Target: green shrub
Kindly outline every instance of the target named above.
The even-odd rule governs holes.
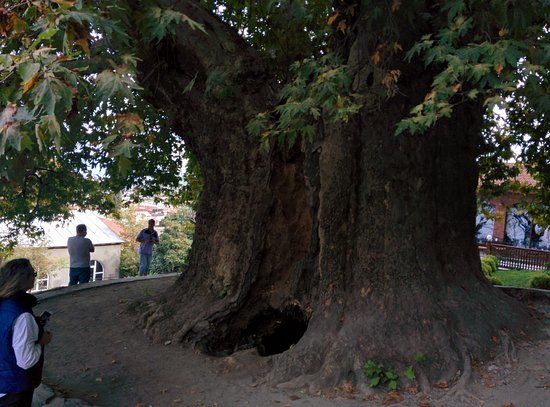
[[[486,277],[493,285],[503,285],[502,281],[497,277],[492,275],[490,275]]]
[[[550,290],[550,275],[541,273],[532,277],[529,283],[529,287]]]
[[[491,265],[492,271],[495,272],[498,270],[498,258],[495,256],[491,255],[487,255],[481,260]]]
[[[132,244],[124,244],[122,248],[121,253],[119,272],[119,277],[124,278],[122,277],[137,276],[138,274],[139,256]]]
[[[487,262],[482,261],[481,263],[481,267],[484,275],[488,277],[492,276],[493,270],[490,264]]]
[[[194,224],[188,216],[188,210],[182,206],[176,214],[168,216],[162,220],[162,224],[164,231],[160,237],[160,242],[156,247],[153,255],[149,272],[152,274],[158,274],[176,272],[181,272],[187,263],[187,255],[192,243],[194,228]]]

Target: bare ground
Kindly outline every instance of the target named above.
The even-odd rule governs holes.
[[[44,382],[69,397],[79,398],[97,406],[292,406],[301,407],[398,405],[403,406],[445,406],[550,407],[550,339],[519,344],[492,362],[484,364],[473,363],[472,375],[465,389],[446,389],[444,383],[428,395],[417,393],[415,385],[398,393],[376,392],[364,386],[345,386],[325,395],[312,396],[300,391],[274,388],[262,383],[262,376],[271,364],[270,357],[261,357],[253,350],[243,351],[229,357],[219,358],[210,357],[176,344],[154,344],[134,325],[140,309],[131,311],[136,301],[148,301],[171,286],[175,278],[165,278],[130,282],[85,290],[43,300],[37,308],[38,313],[46,308],[54,314],[49,326],[55,337],[46,350]],[[538,309],[548,314],[548,305],[538,305]]]

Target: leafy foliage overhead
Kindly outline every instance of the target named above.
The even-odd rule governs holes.
[[[0,10],[0,222],[10,222],[12,234],[37,218],[48,220],[67,212],[70,204],[111,210],[116,192],[131,191],[133,197],[166,195],[179,202],[196,196],[202,182],[194,156],[184,157],[182,138],[173,132],[167,117],[147,103],[147,95],[137,79],[142,48],[169,41],[185,26],[198,35],[210,36],[212,27],[204,26],[182,11],[182,1],[142,0],[39,0],[31,1],[3,1]],[[379,43],[370,56],[371,69],[383,78],[380,98],[390,98],[399,93],[400,71],[389,67],[386,61],[397,58],[423,65],[433,73],[432,88],[398,125],[395,132],[402,137],[422,134],[438,120],[452,116],[454,107],[463,103],[483,103],[487,108],[489,122],[494,105],[507,112],[505,126],[487,126],[481,163],[490,179],[503,174],[503,161],[495,158],[509,156],[512,146],[520,146],[519,160],[524,162],[546,192],[549,185],[547,116],[550,105],[548,86],[549,31],[543,16],[548,16],[549,3],[542,0],[440,0],[427,9],[426,1],[374,0],[278,0],[260,1],[238,0],[196,0],[196,6],[206,8],[236,30],[260,54],[280,95],[271,108],[251,120],[247,129],[266,145],[274,141],[292,143],[298,138],[313,138],[320,120],[346,121],[371,102],[362,95],[353,94],[351,85],[356,66],[337,50],[352,36],[359,20],[379,35]],[[206,97],[215,98],[216,83],[238,79],[214,66],[208,76]],[[400,42],[400,30],[415,23],[431,27],[431,31],[409,43]],[[182,182],[181,167],[187,157],[193,172]],[[191,94],[197,75],[181,93]]]

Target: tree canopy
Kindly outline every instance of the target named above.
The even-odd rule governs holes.
[[[203,0],[189,3],[208,10],[236,30],[257,51],[266,67],[275,95],[264,110],[249,118],[248,130],[267,148],[274,143],[293,145],[297,138],[311,139],[322,117],[345,123],[362,108],[372,109],[400,92],[400,70],[390,69],[385,61],[392,55],[423,65],[434,74],[431,89],[396,127],[396,137],[420,136],[437,121],[452,116],[454,107],[467,103],[484,103],[488,113],[480,159],[485,183],[504,176],[514,146],[521,150],[516,159],[525,164],[540,184],[539,192],[548,194],[550,182],[547,115],[550,108],[548,77],[550,49],[547,21],[549,2],[537,0],[493,1],[470,0],[412,1],[389,0],[335,1],[314,0],[244,1]],[[167,196],[176,202],[193,200],[201,186],[199,167],[165,113],[153,106],[142,84],[152,78],[140,76],[143,46],[168,46],[182,26],[189,26],[199,36],[212,36],[212,29],[174,7],[177,2],[156,0],[89,1],[77,0],[39,0],[35,1],[4,1],[0,11],[0,221],[9,223],[12,236],[38,218],[48,220],[68,214],[71,205],[109,210],[114,207],[115,193],[132,190],[133,196]],[[367,95],[354,93],[350,73],[360,68],[335,49],[358,22],[359,15],[379,35],[370,59],[369,75],[382,79]],[[183,95],[200,91],[200,97],[212,104],[231,95],[244,82],[225,67],[214,65],[188,78]],[[409,44],[399,43],[397,33],[407,24],[428,26],[427,33]],[[496,120],[492,113],[495,105],[506,111],[504,122]],[[186,183],[180,171],[186,158],[190,163]],[[429,3],[431,12],[418,15],[419,4]],[[194,89],[198,76],[204,76],[205,89]]]

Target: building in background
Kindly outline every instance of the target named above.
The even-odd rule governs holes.
[[[91,255],[92,281],[115,279],[119,277],[119,268],[122,245],[124,241],[117,232],[117,224],[91,211],[79,211],[73,210],[71,218],[63,222],[40,223],[36,224],[45,232],[39,243],[32,243],[30,245],[47,248],[47,255],[59,265],[57,270],[36,281],[36,290],[41,290],[67,286],[69,282],[69,257],[67,249],[67,239],[76,234],[76,225],[85,224],[87,228],[87,236],[93,242],[95,250]]]
[[[146,228],[146,224],[149,219],[155,219],[157,225],[161,223],[164,218],[169,215],[173,215],[177,213],[177,209],[173,207],[167,206],[161,203],[156,203],[153,201],[143,201],[136,206],[135,211],[135,216],[137,221],[144,221]]]
[[[495,197],[488,202],[484,204],[482,210],[477,214],[476,221],[476,240],[481,243],[485,243],[487,236],[491,236],[494,242],[517,247],[528,248],[543,250],[550,250],[550,228],[544,228],[535,224],[529,216],[528,212],[522,209],[519,203],[525,198],[517,192],[510,190],[505,194]],[[523,167],[521,173],[514,179],[522,185],[532,186],[536,185],[536,182]]]

